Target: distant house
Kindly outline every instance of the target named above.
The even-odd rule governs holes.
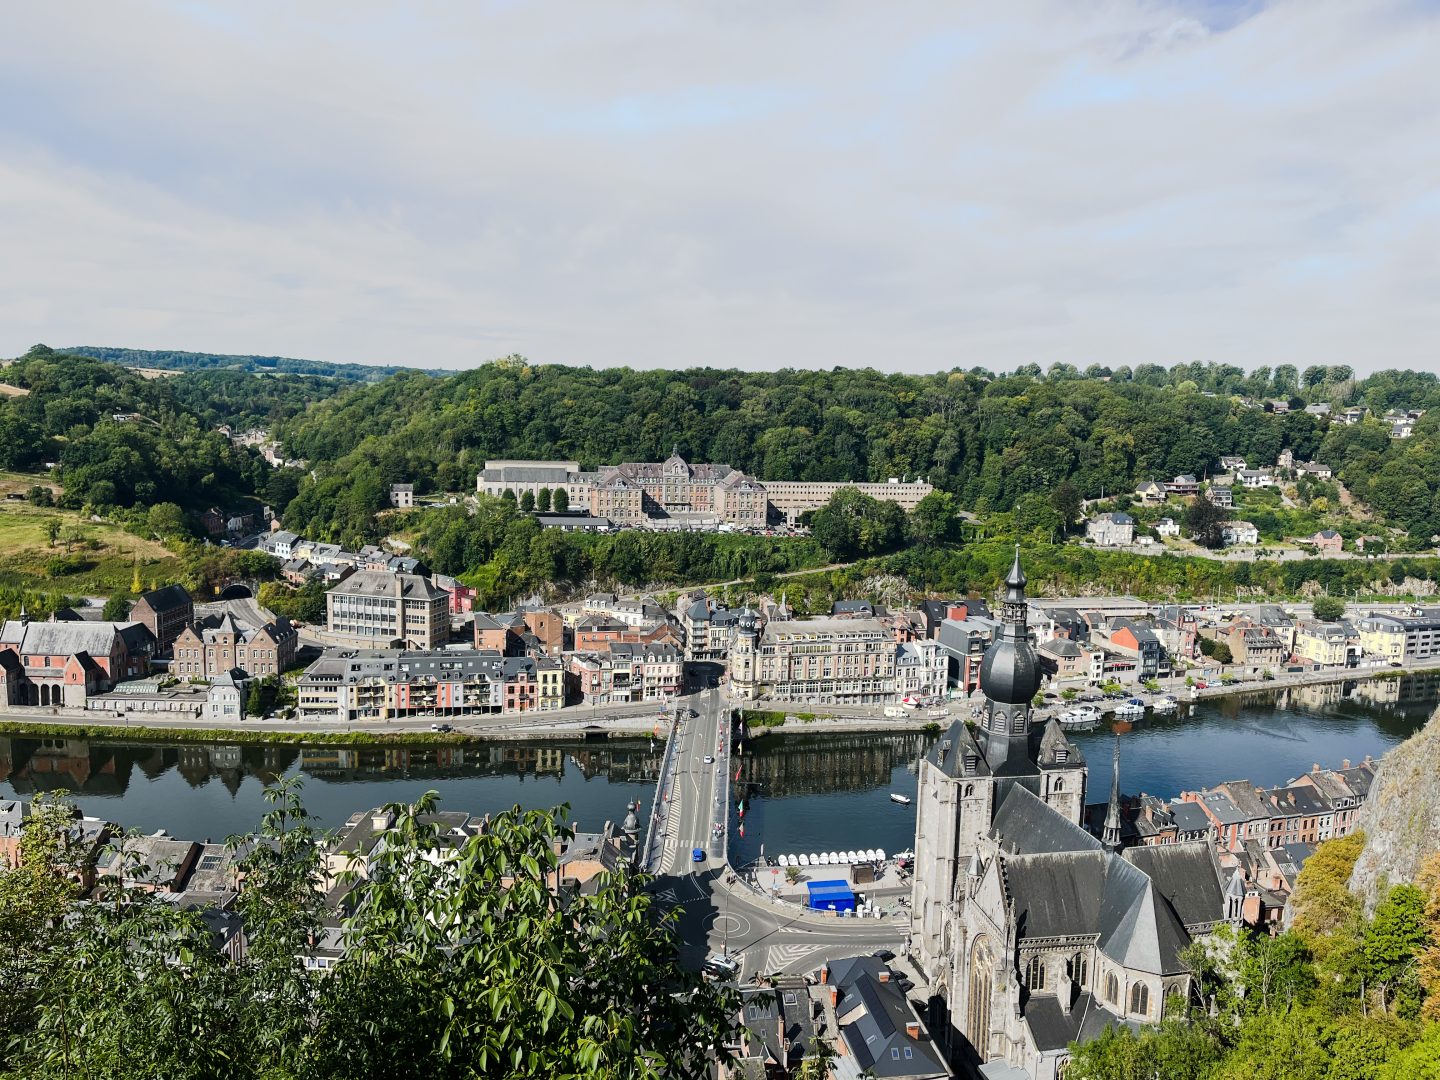
[[[1154,481],[1145,481],[1137,486],[1135,495],[1147,503],[1160,503],[1165,501],[1166,495],[1165,487]]]
[[[1157,534],[1163,537],[1178,537],[1180,533],[1180,526],[1175,520],[1169,517],[1165,517],[1160,519],[1155,523],[1154,528]]]
[[[1275,486],[1276,481],[1270,469],[1259,469],[1257,470],[1241,470],[1237,475],[1237,479],[1243,488],[1252,490]]]
[[[1343,538],[1335,529],[1323,529],[1304,540],[1316,547],[1317,551],[1323,554],[1339,554],[1343,548]]]
[[[1249,522],[1239,520],[1226,523],[1223,529],[1223,541],[1226,546],[1245,545],[1256,545],[1259,541],[1259,535],[1257,527]]]
[[[1344,410],[1340,417],[1343,422],[1348,425],[1354,425],[1362,422],[1366,414],[1367,410],[1362,407],[1352,407]]]
[[[1234,508],[1233,489],[1228,486],[1218,486],[1212,485],[1208,493],[1210,499],[1217,507]]]
[[[1313,479],[1328,480],[1332,478],[1333,473],[1330,467],[1321,463],[1312,461],[1302,463],[1299,467],[1299,471]]]
[[[1332,411],[1330,404],[1326,403],[1314,403],[1306,406],[1304,411],[1308,414],[1315,416],[1328,417],[1331,415]]]
[[[391,507],[403,509],[413,508],[414,504],[414,490],[412,484],[392,484],[390,490],[389,498]]]
[[[1167,495],[1182,497],[1192,497],[1198,494],[1199,488],[1199,483],[1196,477],[1190,474],[1180,474],[1165,485]]]
[[[1135,531],[1133,517],[1122,512],[1111,512],[1097,517],[1088,521],[1086,525],[1086,537],[1099,546],[1127,546],[1133,544]]]
[[[1246,460],[1243,456],[1233,455],[1222,455],[1219,459],[1219,463],[1222,469],[1228,472],[1233,472],[1244,469],[1248,466]]]
[[[1270,399],[1265,404],[1267,410],[1277,414],[1287,414],[1290,410],[1289,402],[1285,399]]]

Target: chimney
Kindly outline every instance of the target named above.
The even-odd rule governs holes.
[[[1351,765],[1350,759],[1342,759],[1342,769],[1346,770],[1350,769]]]
[[[906,1022],[906,1035],[913,1040],[918,1040],[920,1037],[920,1025],[918,1020],[911,1020]]]
[[[889,983],[891,978],[891,973],[888,968],[882,968],[878,975],[878,981],[881,983]]]
[[[828,964],[820,969],[820,982],[822,985],[828,983]]]
[[[833,1009],[838,1004],[838,988],[833,986],[830,989],[830,1004]]]
[[[394,821],[393,816],[388,811],[378,810],[372,813],[371,818],[372,828],[377,832],[382,832],[387,830],[393,825]]]
[[[1321,772],[1321,768],[1319,763],[1312,763],[1312,773],[1317,774]]]

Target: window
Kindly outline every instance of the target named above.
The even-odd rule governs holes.
[[[1088,979],[1088,956],[1083,952],[1076,952],[1067,962],[1067,972],[1072,982],[1078,987],[1084,987]]]
[[[1036,956],[1031,958],[1026,967],[1025,974],[1025,984],[1027,989],[1031,991],[1041,991],[1045,989],[1046,981],[1046,970],[1043,956]]]
[[[1120,991],[1118,977],[1112,972],[1107,975],[1106,983],[1105,996],[1106,1000],[1113,1004],[1118,1004]]]
[[[1132,987],[1130,995],[1130,1013],[1138,1015],[1148,1015],[1149,997],[1147,984],[1137,983]]]

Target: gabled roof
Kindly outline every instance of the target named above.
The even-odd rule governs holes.
[[[145,602],[156,614],[178,609],[187,609],[193,607],[193,602],[188,592],[180,584],[171,584],[141,594],[138,602]]]
[[[1211,845],[1205,840],[1172,844],[1132,847],[1123,852],[1123,857],[1145,873],[1187,928],[1203,926],[1220,920],[1223,916],[1223,896],[1218,867]]]
[[[1042,853],[1101,851],[1100,841],[1062,815],[1056,812],[1025,787],[1016,784],[1011,786],[994,814],[990,835],[1001,843],[1002,851],[1022,855]]]

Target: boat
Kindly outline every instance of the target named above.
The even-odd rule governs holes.
[[[1178,710],[1178,699],[1171,695],[1166,695],[1156,699],[1152,704],[1151,709],[1157,713],[1169,713]]]
[[[1117,718],[1131,720],[1143,718],[1145,710],[1143,701],[1137,698],[1133,698],[1118,705],[1114,711]]]
[[[1092,728],[1098,725],[1100,720],[1100,711],[1093,706],[1083,705],[1065,711],[1059,718],[1060,723],[1063,728],[1079,730]]]
[[[891,793],[890,798],[892,802],[903,805],[909,805],[912,803],[912,799],[908,796],[897,793]]]

